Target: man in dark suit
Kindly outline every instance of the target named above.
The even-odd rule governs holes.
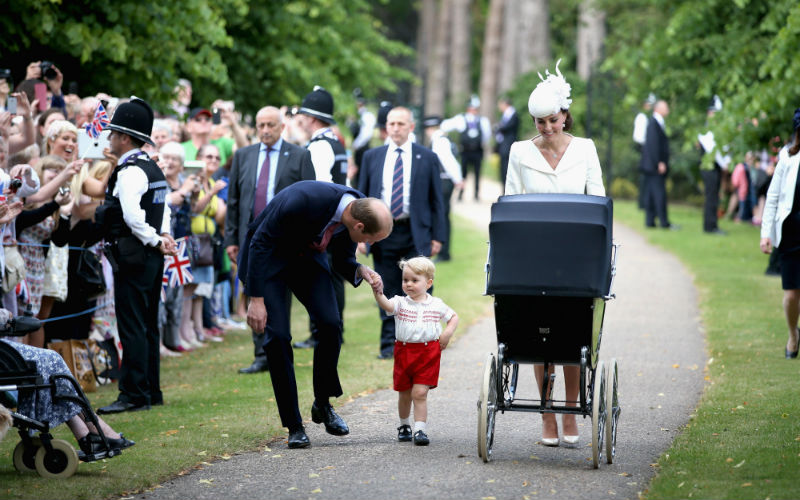
[[[495,134],[497,152],[500,156],[500,182],[504,187],[506,178],[511,146],[517,139],[519,126],[519,116],[515,109],[512,105],[510,97],[502,97],[498,102],[498,109],[502,113],[500,121],[497,125],[496,136]]]
[[[669,157],[669,144],[665,129],[664,119],[669,115],[669,107],[666,101],[661,100],[655,103],[653,115],[649,121],[646,134],[646,140],[642,150],[640,169],[644,177],[644,196],[646,216],[646,227],[655,227],[655,218],[658,217],[661,228],[668,228],[677,229],[670,224],[667,213],[666,177],[668,173]]]
[[[277,193],[294,183],[303,180],[315,180],[315,175],[310,153],[305,149],[282,140],[281,136],[284,126],[279,108],[268,106],[259,110],[256,116],[256,128],[260,139],[260,143],[241,148],[234,155],[231,167],[228,189],[228,201],[225,225],[225,240],[226,250],[232,262],[236,262],[238,254],[244,243],[247,228],[251,221],[255,219]],[[255,359],[249,367],[241,368],[238,372],[247,374],[260,372],[268,369],[266,357],[262,349],[264,334],[253,332]]]
[[[400,259],[423,255],[431,257],[438,254],[445,239],[445,214],[440,175],[441,164],[435,153],[429,149],[409,141],[409,136],[415,126],[410,110],[403,107],[396,107],[388,113],[387,120],[388,144],[368,151],[364,154],[359,181],[359,190],[370,196],[383,199],[390,208],[394,222],[394,229],[387,239],[371,247],[376,271],[382,276],[387,296],[402,295],[402,272],[397,264]],[[395,336],[394,318],[387,315],[381,310],[382,323],[379,359],[390,359],[393,355]]]
[[[312,421],[324,424],[327,432],[334,435],[346,435],[350,430],[329,404],[329,398],[342,395],[337,369],[341,340],[341,322],[336,302],[326,250],[330,246],[333,256],[333,268],[354,286],[365,280],[376,290],[382,290],[381,278],[377,273],[357,262],[355,257],[356,243],[377,243],[392,231],[392,219],[388,209],[380,199],[368,198],[356,190],[335,184],[316,181],[303,181],[294,184],[280,192],[250,226],[240,257],[239,276],[245,286],[245,294],[250,297],[247,320],[254,332],[265,332],[263,347],[269,364],[273,388],[282,424],[289,429],[289,448],[302,448],[310,445],[303,427],[299,408],[289,325],[288,289],[303,303],[318,329],[318,342],[314,349],[313,370],[314,402],[311,409]]]

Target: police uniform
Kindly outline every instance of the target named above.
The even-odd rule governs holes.
[[[316,180],[346,185],[348,164],[346,150],[333,132],[328,126],[314,131],[307,146],[310,153],[316,176]],[[317,119],[329,125],[336,123],[333,117],[334,102],[330,93],[320,86],[315,86],[312,92],[306,95],[297,112]],[[341,323],[345,304],[344,279],[332,270],[332,279]],[[310,348],[316,346],[318,329],[312,320],[310,324],[311,337],[306,341],[298,342],[293,345],[298,348]],[[328,251],[329,266],[333,269],[331,252]]]
[[[98,413],[114,413],[144,409],[164,403],[159,378],[159,333],[157,320],[164,261],[160,248],[161,234],[170,232],[170,211],[166,204],[168,188],[163,172],[147,154],[136,148],[123,153],[110,177],[106,193],[105,203],[97,209],[96,218],[106,240],[107,254],[114,270],[114,287],[117,324],[123,352],[118,398],[113,404],[98,409]],[[130,102],[119,105],[108,128],[118,133],[123,133],[152,145],[149,134],[152,128],[153,114],[146,102],[133,97]]]

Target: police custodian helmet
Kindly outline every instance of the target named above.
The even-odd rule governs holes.
[[[130,136],[151,145],[155,145],[150,136],[152,129],[154,118],[154,114],[150,106],[143,100],[132,95],[130,101],[121,104],[117,107],[107,128]]]
[[[328,124],[335,124],[336,122],[333,117],[334,104],[331,94],[321,86],[315,86],[312,92],[306,95],[302,102],[300,107],[297,112],[303,114],[316,118]]]

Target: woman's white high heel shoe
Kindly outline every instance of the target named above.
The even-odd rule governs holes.
[[[563,441],[567,444],[577,444],[579,441],[580,436],[578,435],[573,436],[565,435],[563,437]]]
[[[545,446],[554,447],[560,446],[559,445],[559,438],[546,438],[542,437],[541,440],[541,444]]]

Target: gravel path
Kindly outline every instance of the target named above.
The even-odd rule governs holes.
[[[337,408],[352,430],[350,435],[342,438],[327,435],[321,425],[306,424],[312,447],[304,450],[288,450],[284,441],[273,442],[269,449],[235,456],[172,480],[135,498],[162,499],[211,498],[418,499],[597,498],[636,499],[656,472],[653,464],[687,421],[702,392],[706,357],[691,277],[675,258],[645,243],[642,238],[628,228],[615,225],[615,239],[622,244],[614,289],[618,298],[607,303],[601,360],[619,360],[621,413],[615,463],[591,469],[591,419],[579,419],[580,443],[574,447],[547,448],[537,443],[542,429],[538,414],[511,412],[497,415],[493,461],[485,465],[478,457],[476,443],[478,390],[487,353],[496,350],[493,316],[470,327],[443,355],[440,386],[429,396],[429,447],[396,442],[396,392],[389,390],[379,391]],[[486,229],[490,202],[454,201],[452,210]],[[536,392],[531,366],[521,367],[518,397],[533,397]],[[484,199],[496,199],[498,185],[484,183]],[[556,394],[564,393],[557,381]]]

